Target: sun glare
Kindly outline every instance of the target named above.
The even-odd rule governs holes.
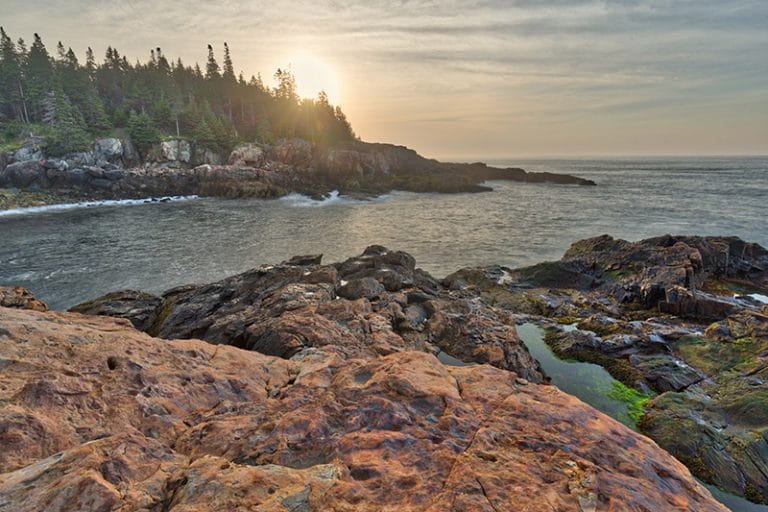
[[[288,59],[296,81],[298,94],[303,98],[316,98],[320,90],[325,91],[331,103],[338,104],[339,100],[339,83],[332,68],[320,59],[310,54],[304,53],[300,53]]]

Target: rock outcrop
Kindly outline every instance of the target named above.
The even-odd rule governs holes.
[[[412,150],[400,146],[354,142],[331,148],[322,148],[301,139],[284,140],[272,145],[250,143],[237,146],[227,158],[182,139],[171,139],[160,142],[148,152],[143,166],[135,148],[129,140],[103,138],[95,141],[92,151],[53,158],[45,156],[38,141],[31,141],[14,153],[3,153],[0,157],[0,187],[41,190],[54,189],[78,194],[84,198],[100,199],[139,198],[152,196],[185,195],[236,197],[274,197],[294,192],[320,197],[334,190],[351,194],[382,194],[396,189],[423,192],[480,192],[492,189],[481,183],[488,180],[507,180],[525,182],[594,185],[591,181],[571,176],[546,173],[528,173],[521,169],[504,169],[488,167],[484,164],[454,164],[425,159]]]
[[[333,265],[321,265],[319,256],[296,258],[275,266],[266,266],[208,285],[195,285],[172,289],[158,296],[132,291],[117,292],[73,308],[76,312],[128,318],[139,329],[164,338],[200,338],[215,344],[226,344],[271,355],[289,358],[305,349],[325,347],[343,357],[373,357],[405,350],[421,350],[436,354],[442,351],[462,361],[489,364],[512,371],[533,382],[544,381],[537,365],[519,339],[507,315],[460,291],[449,290],[428,274],[416,268],[416,262],[409,254],[371,245],[361,256]]]
[[[768,315],[768,249],[733,237],[699,237],[663,236],[634,243],[603,236],[574,243],[561,260],[518,269],[496,267],[463,270],[447,278],[447,284],[458,290],[469,285],[486,301],[549,327],[548,344],[561,356],[601,364],[617,379],[644,392],[654,394],[639,425],[642,430],[689,467],[699,478],[758,502],[768,502]]]
[[[554,510],[580,512],[602,510],[668,510],[725,511],[679,462],[642,436],[552,386],[531,383],[512,372],[487,365],[445,367],[433,355],[404,348],[381,356],[359,348],[347,354],[333,346],[303,345],[286,359],[197,340],[161,340],[137,331],[125,319],[0,308],[0,446],[0,511],[225,510],[323,511],[387,510],[440,511]],[[270,296],[276,309],[288,304],[301,307],[332,291],[326,285],[334,272],[344,273],[344,266],[308,268],[295,267],[306,279]],[[269,287],[264,269],[252,284]],[[269,295],[265,288],[251,288],[251,294]],[[341,302],[343,309],[365,306]]]

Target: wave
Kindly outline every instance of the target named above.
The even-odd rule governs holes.
[[[171,196],[136,199],[89,201],[74,203],[55,204],[49,205],[20,208],[0,211],[0,217],[33,214],[54,211],[69,210],[83,208],[89,208],[105,206],[150,204],[164,202],[173,202],[194,200],[200,197],[192,194],[188,196]]]
[[[315,199],[309,196],[297,193],[292,193],[279,199],[293,207],[308,208],[324,207],[336,204],[362,204],[374,201],[382,201],[390,198],[393,194],[386,194],[369,198],[354,198],[346,196],[341,196],[338,190],[330,191],[328,196],[322,199]]]

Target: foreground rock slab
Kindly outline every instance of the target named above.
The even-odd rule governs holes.
[[[135,330],[128,320],[0,307],[0,447],[0,510],[9,512],[46,510],[149,511],[260,510],[278,511],[429,510],[533,511],[654,510],[725,511],[682,465],[647,439],[552,386],[530,383],[514,373],[488,365],[447,367],[431,354],[407,350],[384,355],[346,356],[324,347],[304,347],[287,359],[196,340],[161,340]]]

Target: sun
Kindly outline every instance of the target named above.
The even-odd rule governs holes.
[[[304,52],[295,54],[288,60],[296,81],[297,87],[297,92],[301,98],[310,98],[315,99],[320,91],[325,91],[329,99],[332,104],[338,104],[339,98],[340,86],[335,73],[332,68],[323,61],[315,56]]]

